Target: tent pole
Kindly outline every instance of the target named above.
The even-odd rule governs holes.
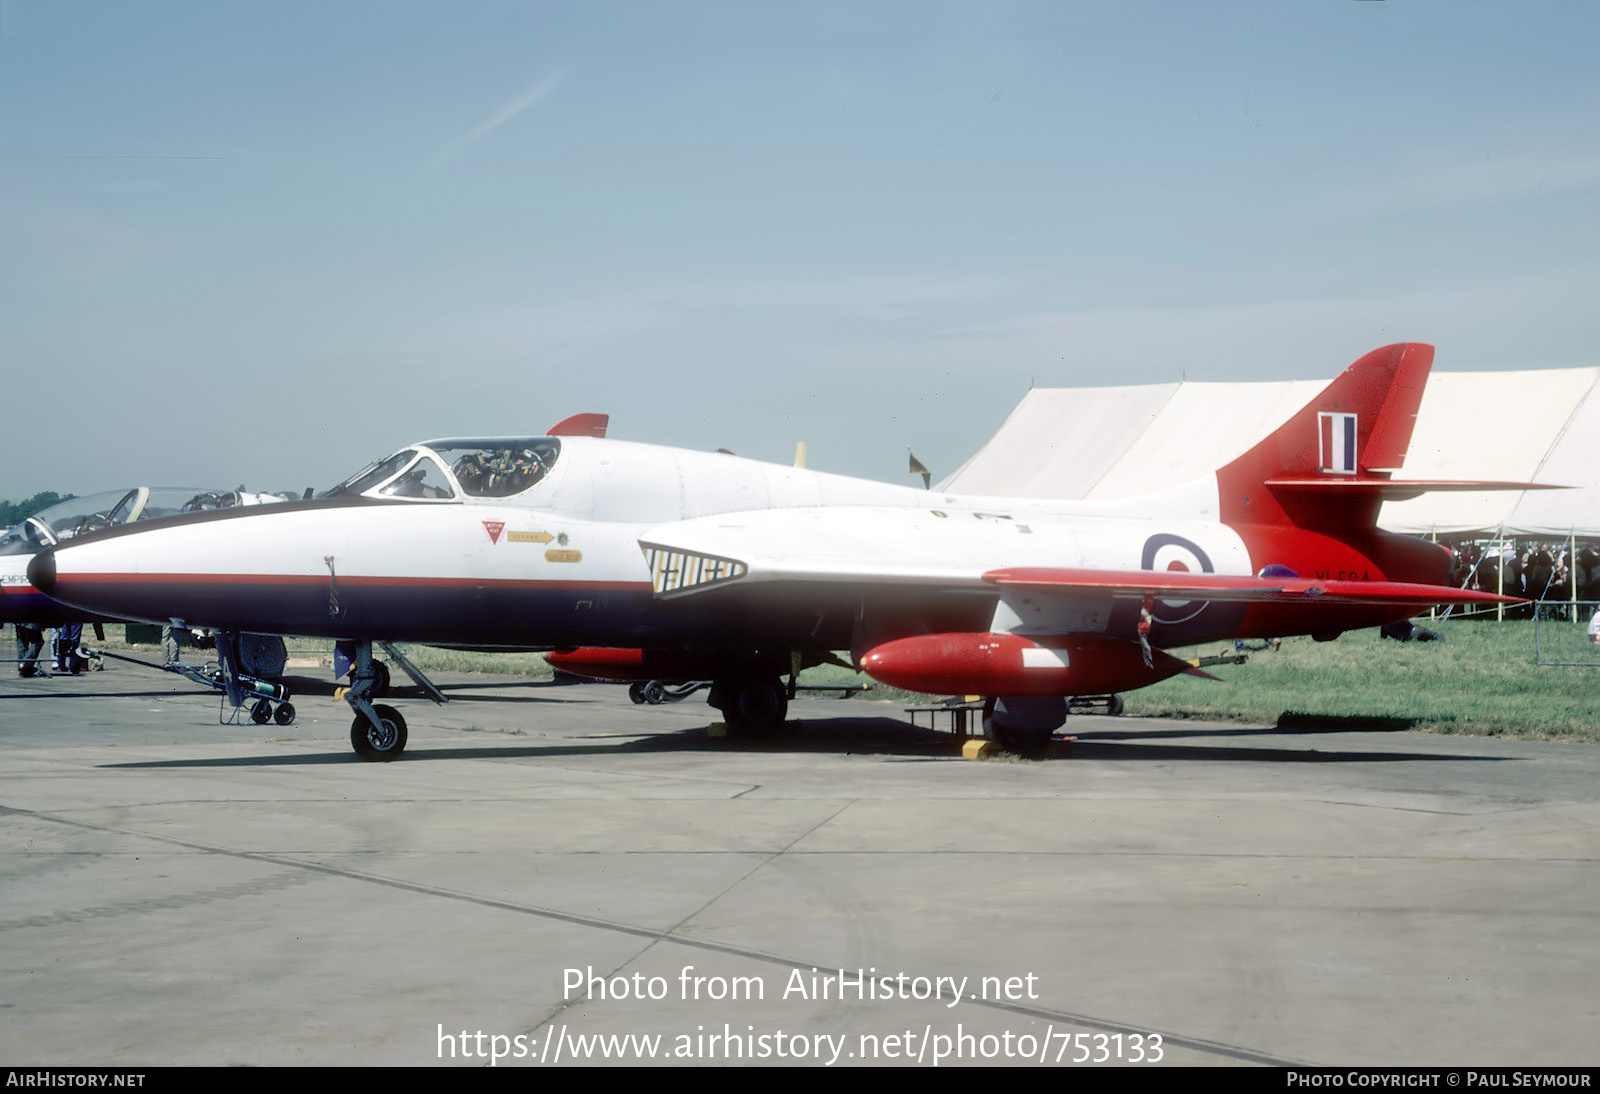
[[[1497,545],[1496,563],[1497,585],[1497,595],[1504,596],[1504,571],[1505,567],[1504,548],[1504,524],[1498,529],[1496,541]],[[1496,609],[1497,622],[1503,622],[1504,609],[1503,602],[1497,602]]]
[[[1436,604],[1429,607],[1429,616],[1430,622],[1436,621],[1438,609]],[[1436,528],[1430,529],[1429,538],[1430,542],[1437,543]],[[1455,559],[1452,553],[1452,564]]]
[[[1568,564],[1570,585],[1570,598],[1572,606],[1572,617],[1575,621],[1578,617],[1577,606],[1576,548],[1575,543],[1575,527],[1569,534]]]

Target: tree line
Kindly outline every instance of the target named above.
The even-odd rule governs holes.
[[[19,502],[0,500],[0,529],[9,528],[46,508],[77,496],[69,493],[64,495],[51,491],[43,491]]]

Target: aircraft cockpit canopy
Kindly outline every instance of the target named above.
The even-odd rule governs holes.
[[[455,500],[461,497],[500,498],[522,493],[542,480],[559,456],[561,442],[553,437],[526,438],[448,439],[412,446],[370,466],[327,492],[324,497],[358,496],[433,501]]]
[[[419,447],[406,449],[368,467],[327,492],[328,497],[363,495],[372,497],[429,500],[452,500],[457,496],[449,476],[438,459],[425,449]]]

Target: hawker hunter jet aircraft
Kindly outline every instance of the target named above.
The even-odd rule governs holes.
[[[394,759],[406,744],[406,723],[392,707],[372,705],[373,641],[585,650],[604,677],[619,658],[657,680],[714,680],[709,698],[733,728],[781,723],[797,671],[845,651],[875,679],[924,692],[987,695],[988,728],[1008,748],[1039,751],[1064,720],[1068,696],[1132,690],[1189,668],[1161,648],[1216,640],[1306,634],[1328,640],[1347,630],[1401,621],[1434,604],[1502,599],[1448,587],[1449,552],[1425,541],[1380,533],[1374,525],[1382,499],[1484,484],[1402,482],[1391,477],[1405,454],[1434,349],[1405,343],[1365,355],[1283,426],[1215,474],[1149,498],[1104,503],[961,497],[736,458],[611,440],[563,423],[546,437],[445,439],[410,446],[311,501],[195,515],[81,536],[41,554],[28,571],[35,587],[84,611],[242,632],[324,636],[355,643],[352,745],[366,759]]]

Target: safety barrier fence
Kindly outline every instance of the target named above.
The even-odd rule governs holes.
[[[1539,666],[1570,668],[1600,668],[1600,644],[1590,632],[1591,625],[1600,609],[1600,601],[1540,601],[1535,604],[1534,628],[1535,662]]]

